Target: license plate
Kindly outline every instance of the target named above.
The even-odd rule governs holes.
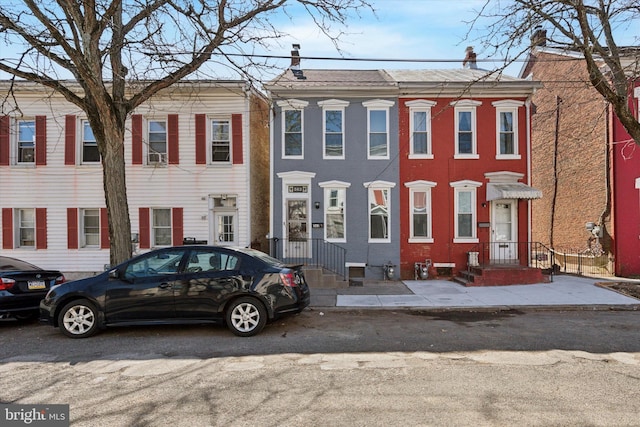
[[[46,287],[46,285],[44,281],[28,281],[28,289],[30,290],[45,289]]]

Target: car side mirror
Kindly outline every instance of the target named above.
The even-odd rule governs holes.
[[[110,271],[109,270],[108,277],[111,279],[119,279],[120,277],[119,271],[118,269],[114,269]]]

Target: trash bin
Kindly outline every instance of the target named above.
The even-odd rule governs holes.
[[[478,266],[479,264],[479,252],[468,252],[468,265],[471,266]]]

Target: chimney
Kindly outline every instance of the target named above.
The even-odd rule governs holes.
[[[542,47],[546,46],[547,38],[546,34],[547,34],[546,30],[542,29],[542,25],[537,25],[539,26],[536,26],[533,34],[531,38],[531,43],[532,47],[534,47],[538,46]]]
[[[473,47],[472,46],[468,46],[465,51],[466,53],[465,57],[463,61],[463,68],[476,69],[477,69],[476,57],[476,53],[473,51]]]
[[[294,44],[292,45],[291,58],[291,69],[300,69],[300,57],[299,53],[300,45],[298,44]]]

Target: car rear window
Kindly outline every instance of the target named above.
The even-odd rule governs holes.
[[[238,251],[254,257],[267,264],[274,267],[282,268],[286,266],[283,262],[266,254],[263,252],[254,249],[246,248],[237,248]]]
[[[0,257],[0,271],[21,271],[40,270],[40,268],[26,262],[11,258]]]

